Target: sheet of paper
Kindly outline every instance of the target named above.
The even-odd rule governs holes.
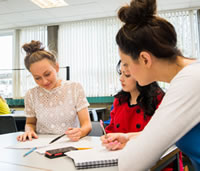
[[[99,146],[101,146],[101,142],[99,139],[99,137],[85,137],[76,142],[74,142],[70,141],[67,137],[64,137],[51,144],[48,143],[53,139],[59,135],[57,135],[51,136],[53,135],[45,136],[40,136],[40,134],[38,139],[33,139],[32,141],[18,142],[17,144],[10,146],[9,146],[5,148],[20,149],[29,149],[35,147],[37,147],[36,153],[37,152],[44,155],[45,151],[53,149],[67,147],[72,146],[78,148],[95,148]]]
[[[99,137],[97,141],[96,140],[95,142],[93,137],[93,141],[91,141],[87,138],[89,137],[84,137],[86,138],[83,138],[76,142],[73,142],[69,140],[68,141],[64,141],[56,143],[54,143],[45,147],[39,148],[35,151],[41,154],[44,154],[45,152],[45,151],[54,149],[67,147],[72,146],[76,148],[96,148],[100,146],[101,146],[101,141],[100,143]]]
[[[21,149],[27,149],[35,147],[39,148],[41,147],[50,146],[49,142],[53,139],[57,137],[58,135],[53,135],[48,136],[39,136],[39,138],[37,139],[32,139],[32,141],[28,141],[28,140],[24,142],[18,142],[17,144],[10,146],[9,146],[5,148]],[[66,142],[70,140],[66,137],[64,137],[54,143],[52,145],[63,142]]]

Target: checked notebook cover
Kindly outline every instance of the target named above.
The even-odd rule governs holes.
[[[77,170],[78,169],[84,169],[95,168],[106,167],[117,166],[118,164],[118,158],[120,151],[109,151],[106,149],[102,147],[103,148],[97,148],[85,150],[72,151],[65,153],[66,155],[72,159]]]

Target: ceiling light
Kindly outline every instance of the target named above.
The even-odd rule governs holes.
[[[67,6],[68,4],[63,0],[30,0],[41,8],[51,8],[58,7]]]

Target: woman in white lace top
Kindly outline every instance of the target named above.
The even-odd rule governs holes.
[[[25,129],[25,133],[21,135],[16,138],[20,141],[26,141],[26,139],[32,140],[33,137],[38,138],[37,133],[46,134],[61,134],[65,133],[72,141],[78,141],[82,137],[86,135],[90,132],[91,128],[91,124],[88,109],[89,104],[86,98],[84,91],[82,87],[79,83],[68,81],[58,79],[57,74],[59,70],[59,66],[56,60],[55,55],[47,51],[42,47],[42,43],[38,41],[30,41],[32,42],[23,45],[23,49],[26,51],[25,64],[26,68],[30,71],[34,79],[38,86],[29,90],[26,94],[25,99],[25,112],[27,117],[26,122]]]

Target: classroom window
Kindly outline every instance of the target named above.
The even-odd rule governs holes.
[[[197,10],[181,10],[181,11],[161,12],[158,14],[162,17],[166,19],[170,22],[172,23],[176,30],[177,34],[177,45],[185,57],[198,58],[199,60],[200,56],[200,51],[199,34],[198,27]],[[168,83],[160,82],[160,86],[165,90],[167,90],[169,86],[169,84]]]
[[[115,42],[115,36],[121,25],[117,17],[108,17],[108,18],[71,22],[64,24],[60,25],[59,29],[58,50],[58,57],[60,65],[66,66],[70,66],[70,80],[81,82],[84,87],[87,96],[93,97],[98,96],[109,96],[114,94],[120,87],[119,78],[116,71],[116,65],[119,59],[118,50],[117,46]],[[178,44],[178,48],[183,52],[184,56],[189,57],[195,57],[200,58],[199,45],[199,38],[197,16],[197,10],[185,10],[184,11],[180,11],[160,12],[159,15],[165,18],[171,22],[174,26],[177,32]],[[161,87],[165,89],[169,88],[167,83],[160,82]],[[66,77],[61,75],[61,77],[65,78]]]
[[[58,59],[61,66],[70,66],[70,80],[80,82],[83,86],[86,92],[86,95],[91,97],[102,96],[109,96],[113,94],[117,89],[119,84],[118,77],[116,70],[116,66],[119,59],[118,50],[117,46],[115,42],[115,36],[121,25],[119,21],[116,17],[112,17],[108,18],[80,21],[75,22],[71,22],[64,24],[60,25],[59,29],[58,48]],[[65,76],[60,73],[61,77],[65,80]]]
[[[199,40],[198,23],[197,14],[197,10],[183,10],[181,11],[176,11],[170,12],[160,13],[160,16],[165,18],[173,24],[175,28],[177,33],[178,47],[184,55],[184,56],[189,57],[196,58],[200,58]]]
[[[18,85],[15,85],[16,89],[15,90],[15,94],[14,98],[20,98],[24,96],[28,89],[32,88],[37,85],[36,84],[33,79],[31,74],[30,73],[26,68],[25,70],[24,61],[25,53],[22,49],[23,44],[28,43],[32,40],[38,40],[42,42],[45,47],[47,47],[47,26],[38,26],[34,27],[29,27],[20,29],[18,33],[18,43],[19,41],[18,48],[19,55],[18,57],[18,61],[19,62],[15,63],[15,68],[19,68],[18,69],[16,72],[16,78],[15,76],[16,82],[14,82]]]
[[[115,37],[117,32],[122,25],[117,17],[108,17],[106,18],[96,19],[64,23],[59,25],[58,36],[58,61],[61,67],[70,66],[70,80],[80,82],[83,86],[88,97],[107,96],[113,95],[121,88],[118,75],[116,71],[116,65],[119,59],[118,48],[115,41]],[[21,48],[23,44],[32,40],[40,40],[47,48],[47,26],[39,26],[35,27],[29,27],[16,30],[14,36],[11,34],[0,34],[1,39],[6,37],[10,37],[10,43],[4,43],[0,52],[1,54],[1,61],[6,61],[10,60],[8,69],[14,69],[15,70],[5,71],[9,74],[7,76],[0,85],[9,85],[8,91],[3,91],[7,88],[1,88],[2,93],[7,97],[21,98],[25,95],[26,91],[36,85],[30,73],[24,68],[24,60],[25,54]],[[185,10],[181,11],[159,12],[160,15],[170,21],[174,25],[177,32],[178,46],[185,56],[190,57],[195,57],[200,58],[198,25],[197,16],[197,10]],[[64,69],[61,69],[59,75],[62,79],[66,79],[66,73]],[[6,50],[6,55],[11,56],[5,58],[8,60],[4,60],[5,55],[2,53],[6,48],[2,48],[8,45],[11,50]],[[161,87],[167,90],[168,84],[160,82]],[[0,66],[1,71],[0,74],[6,74],[1,70],[6,68],[6,64],[0,63],[4,66]]]
[[[0,95],[4,97],[5,98],[12,97],[12,69],[12,65],[13,47],[13,34],[11,33],[7,33],[3,34],[0,34],[0,70]]]

